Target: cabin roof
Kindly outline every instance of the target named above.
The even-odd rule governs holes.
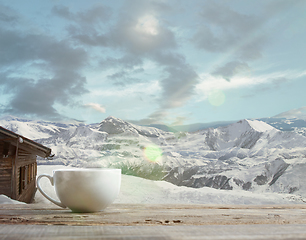
[[[18,146],[20,148],[35,154],[41,157],[46,158],[51,156],[51,149],[40,144],[34,141],[15,133],[11,131],[0,126],[0,141],[3,141],[8,142],[15,146],[17,145],[17,141],[19,141]]]

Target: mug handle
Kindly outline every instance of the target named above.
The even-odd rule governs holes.
[[[37,181],[37,185],[38,189],[42,195],[50,201],[58,206],[63,207],[61,208],[66,208],[66,206],[60,202],[55,200],[47,195],[42,189],[40,185],[40,179],[43,177],[47,177],[51,183],[52,186],[54,186],[54,181],[52,176],[46,174],[42,174],[38,176]]]

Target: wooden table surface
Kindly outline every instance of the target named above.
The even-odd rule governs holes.
[[[125,239],[306,239],[306,205],[183,205],[169,204],[165,205],[159,204],[113,204],[103,211],[95,213],[73,213],[68,209],[63,209],[50,204],[46,205],[32,204],[1,204],[0,209],[0,239]]]

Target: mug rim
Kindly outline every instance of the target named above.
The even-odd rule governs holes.
[[[88,172],[93,171],[91,172],[107,171],[120,171],[121,173],[121,169],[113,168],[73,168],[69,169],[69,168],[67,169],[57,169],[52,171],[55,172],[65,172],[63,171],[72,172],[83,172],[81,171],[86,172],[86,171]]]

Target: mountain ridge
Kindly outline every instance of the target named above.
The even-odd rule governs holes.
[[[155,128],[136,125],[111,116],[96,124],[62,124],[40,121],[24,121],[12,118],[8,120],[0,119],[0,124],[8,129],[13,128],[20,134],[32,139],[51,148],[55,156],[53,160],[38,159],[38,164],[61,164],[79,167],[123,167],[128,174],[135,174],[149,179],[164,180],[176,185],[196,188],[203,187],[209,187],[230,190],[265,191],[274,191],[284,193],[296,194],[300,197],[306,197],[306,186],[302,182],[304,178],[301,168],[306,170],[306,137],[293,131],[281,131],[262,121],[246,119],[224,126],[199,130],[195,132],[168,132]],[[155,160],[148,156],[148,149],[152,152],[156,151],[162,154]]]

